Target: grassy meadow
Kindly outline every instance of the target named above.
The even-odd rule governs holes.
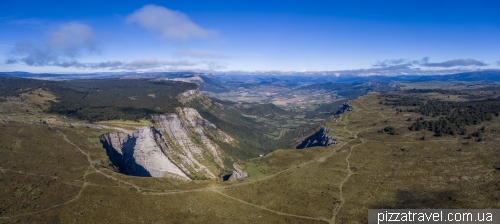
[[[379,104],[385,98],[377,93],[371,93],[349,102],[355,110],[341,114],[339,122],[326,124],[340,143],[326,147],[317,147],[300,150],[277,150],[259,157],[238,162],[251,176],[239,181],[223,182],[219,180],[185,181],[172,178],[148,178],[128,176],[115,172],[98,140],[98,136],[109,130],[98,129],[96,125],[68,125],[68,121],[61,117],[53,116],[54,122],[30,122],[41,115],[17,112],[17,116],[2,111],[0,125],[0,223],[245,223],[366,223],[368,208],[500,208],[500,170],[496,169],[499,163],[500,150],[497,143],[500,130],[499,117],[477,127],[471,125],[470,130],[476,130],[481,126],[487,126],[481,142],[459,136],[434,137],[431,131],[411,131],[406,128],[422,115],[409,112],[398,112],[391,106]],[[146,120],[139,123],[113,121],[104,123],[111,128],[140,125],[147,125]],[[394,135],[381,131],[386,127],[394,127]]]

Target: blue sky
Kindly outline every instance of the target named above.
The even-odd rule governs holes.
[[[18,0],[14,1],[0,1],[0,71],[56,72],[151,71],[269,71],[337,71],[341,73],[378,74],[403,74],[500,68],[500,1],[493,1],[268,1],[93,1],[37,1]]]

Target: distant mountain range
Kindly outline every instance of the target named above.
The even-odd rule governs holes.
[[[336,74],[314,73],[310,72],[304,73],[287,73],[279,74],[275,72],[265,73],[266,72],[256,73],[237,73],[233,74],[229,73],[207,73],[185,72],[156,72],[146,73],[124,72],[93,73],[85,74],[66,74],[44,73],[39,74],[24,72],[0,72],[0,76],[6,76],[28,78],[51,80],[97,79],[115,78],[138,79],[144,78],[148,79],[163,78],[172,80],[187,81],[192,80],[199,85],[203,83],[219,86],[223,82],[270,82],[268,83],[283,81],[302,83],[338,82],[345,83],[356,83],[374,81],[379,82],[410,81],[500,81],[500,70],[483,70],[479,71],[475,71],[451,74],[439,75],[398,75],[394,76],[378,75],[367,76]],[[196,79],[189,79],[194,77],[201,77]]]
[[[460,73],[443,75],[410,75],[388,76],[377,75],[375,76],[365,76],[361,77],[357,76],[340,76],[334,81],[341,82],[354,82],[377,81],[381,82],[404,81],[466,81],[500,81],[500,70],[484,70],[482,71],[477,71]]]

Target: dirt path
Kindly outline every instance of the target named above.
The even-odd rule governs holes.
[[[344,204],[346,202],[345,201],[342,194],[343,194],[343,186],[349,179],[354,173],[355,172],[352,172],[351,166],[349,160],[350,156],[351,157],[353,150],[354,147],[364,144],[365,142],[367,142],[360,138],[362,141],[361,143],[354,145],[350,147],[349,153],[345,159],[345,160],[347,164],[347,173],[348,173],[344,180],[339,184],[339,198],[340,204],[336,204],[338,205],[334,208],[333,213],[331,220],[328,221],[331,223],[335,223],[336,217],[339,212]]]
[[[100,186],[102,185],[93,184],[87,181],[86,178],[87,175],[93,173],[99,173],[107,177],[112,179],[135,187],[139,191],[143,189],[138,186],[118,179],[102,172],[93,166],[93,162],[89,154],[87,153],[74,143],[69,140],[66,135],[52,126],[49,127],[55,130],[61,135],[65,141],[72,145],[77,149],[84,155],[85,155],[89,163],[87,170],[83,176],[83,181],[79,180],[70,180],[72,181],[82,183],[74,186],[81,186],[81,188],[76,196],[69,200],[63,203],[52,206],[38,211],[26,213],[19,214],[11,216],[6,216],[0,217],[0,219],[7,219],[36,214],[50,210],[73,202],[79,199],[82,193],[86,187],[90,185],[96,186]],[[56,176],[51,176],[31,173],[20,171],[16,171],[5,169],[0,167],[0,170],[3,171],[15,172],[20,174],[36,176],[48,177],[54,179],[60,178]]]
[[[364,140],[366,141],[382,143],[386,143],[395,144],[399,143],[412,144],[420,142],[420,141],[388,141],[370,140]],[[421,141],[423,142],[454,142],[458,141],[454,139],[450,140],[445,139],[443,140],[431,140]]]
[[[349,113],[345,115],[344,122],[344,131],[355,137],[343,143],[342,143],[325,156],[319,158],[315,158],[262,178],[251,181],[247,181],[223,186],[209,187],[187,190],[168,190],[168,191],[146,188],[137,185],[120,179],[112,175],[106,173],[100,170],[95,166],[93,161],[88,152],[86,152],[77,145],[68,139],[66,135],[52,126],[49,126],[58,132],[66,142],[73,146],[81,153],[86,156],[89,163],[87,171],[83,174],[83,181],[79,181],[81,188],[77,195],[71,199],[63,203],[52,206],[35,212],[25,213],[7,217],[0,217],[0,219],[6,219],[35,214],[51,210],[76,201],[81,197],[82,193],[87,186],[100,186],[117,187],[125,189],[134,188],[139,194],[150,195],[159,195],[178,194],[196,192],[203,192],[208,191],[217,193],[232,200],[254,207],[271,212],[278,215],[314,220],[329,222],[334,224],[337,215],[345,201],[342,197],[343,184],[348,181],[348,180],[353,173],[350,166],[349,159],[352,153],[354,147],[364,143],[365,141],[361,139],[363,142],[350,147],[348,156],[346,158],[348,174],[344,180],[339,184],[340,198],[341,203],[334,208],[332,219],[318,218],[285,213],[266,208],[265,206],[253,204],[232,196],[222,193],[224,192],[219,191],[228,188],[246,185],[270,179],[282,174],[292,171],[298,167],[302,167],[314,163],[323,161],[339,152],[346,145],[358,139],[359,131],[355,134],[347,129],[347,125]],[[94,184],[86,180],[86,176],[92,173],[99,173],[106,177],[127,186],[111,186]],[[36,174],[24,173],[21,171],[17,172],[29,175],[38,175]]]
[[[212,191],[222,195],[223,196],[242,203],[248,205],[264,210],[280,215],[285,216],[295,217],[300,218],[314,220],[323,221],[327,222],[330,221],[322,218],[319,218],[304,216],[297,215],[276,211],[269,209],[264,206],[257,205],[249,203],[240,199],[233,197],[223,193],[216,190],[214,190]]]

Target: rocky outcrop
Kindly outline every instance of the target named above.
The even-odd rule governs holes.
[[[337,144],[338,142],[335,138],[328,135],[328,133],[332,132],[332,130],[322,127],[319,131],[305,139],[301,144],[296,147],[297,149],[301,149],[318,146],[327,146],[333,144]]]
[[[223,132],[210,122],[202,118],[196,110],[192,108],[179,108],[175,114],[157,115],[152,117],[155,121],[155,126],[162,135],[160,144],[169,158],[173,158],[174,162],[186,173],[194,177],[198,177],[215,178],[224,167],[223,160],[226,156],[220,148],[214,141],[229,143],[233,143],[234,139]]]
[[[198,75],[193,75],[195,76],[184,78],[174,78],[170,80],[175,81],[177,81],[193,83],[198,83],[196,84],[204,83],[204,80]]]
[[[205,179],[216,178],[224,168],[224,159],[231,159],[224,152],[218,144],[225,143],[237,147],[234,139],[219,129],[214,125],[201,117],[199,113],[193,108],[177,108],[176,114],[165,114],[151,116],[154,121],[154,125],[149,127],[142,127],[131,133],[111,133],[103,135],[101,138],[111,160],[123,173],[140,176],[163,176],[166,172],[178,175],[184,178],[195,179]],[[163,162],[151,162],[159,160],[160,157]]]
[[[320,130],[307,138],[299,145],[295,148],[300,149],[318,146],[328,146],[332,144],[338,144],[338,143],[337,139],[329,135],[328,134],[334,130],[327,129],[323,126]],[[344,103],[342,107],[335,113],[332,120],[329,121],[334,122],[338,122],[340,121],[340,117],[339,115],[346,112],[347,111],[352,111],[353,107],[346,103]]]
[[[353,109],[353,107],[346,103],[344,103],[342,107],[335,113],[335,115],[339,115],[347,111],[352,111]]]
[[[241,167],[236,163],[234,163],[233,166],[233,173],[229,179],[230,181],[239,180],[248,177],[248,173],[247,173],[241,169]]]
[[[163,152],[161,148],[156,143],[157,139],[156,138],[154,127],[141,127],[134,131],[129,133],[109,133],[100,137],[108,156],[114,165],[118,167],[119,171],[125,174],[137,176],[154,177],[160,177],[174,175],[184,179],[189,179]]]
[[[203,97],[203,94],[198,90],[200,89],[197,89],[193,90],[189,90],[182,93],[177,96],[179,97],[177,97],[182,104],[189,102],[194,99],[199,97]]]

